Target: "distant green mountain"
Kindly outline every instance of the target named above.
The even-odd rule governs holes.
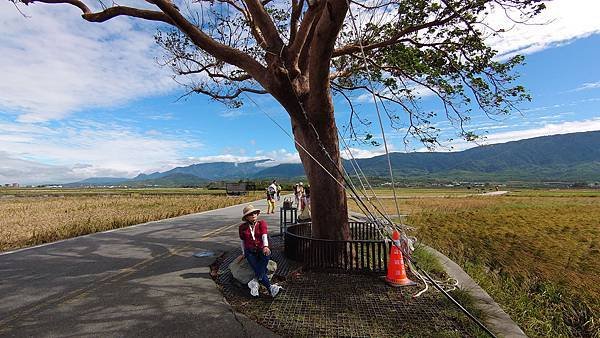
[[[508,181],[527,181],[600,182],[600,131],[538,137],[505,143],[482,146],[458,152],[391,153],[390,158],[395,177],[405,181]],[[161,173],[155,173],[148,175],[141,174],[130,180],[94,178],[78,182],[82,185],[120,184],[138,186],[152,185],[165,186],[182,186],[203,185],[209,181],[249,179],[267,179],[274,178],[291,180],[305,175],[301,164],[283,164],[271,167],[264,167],[265,160],[241,163],[219,162],[197,164],[185,167],[180,167]],[[385,179],[388,175],[388,167],[386,155],[356,161],[367,176]],[[344,165],[349,173],[354,172],[349,161],[344,161]]]
[[[177,173],[173,173],[157,178],[130,180],[120,183],[129,186],[137,187],[150,186],[173,187],[200,186],[208,184],[211,181],[209,180],[189,174]]]
[[[289,178],[300,177],[305,176],[304,167],[300,164],[285,163],[287,164],[282,164],[272,167],[264,168],[260,171],[253,175],[254,178],[275,178],[279,177],[284,178]]]
[[[147,177],[155,177],[153,178],[140,178],[139,176],[134,179],[120,178],[111,178],[101,177],[88,179],[73,183],[63,184],[63,186],[68,187],[104,186],[118,186],[141,187],[155,186],[166,187],[176,187],[199,186],[206,185],[211,181],[189,174],[173,173],[166,175],[148,175],[144,175]]]
[[[90,178],[70,184],[79,184],[83,185],[88,184],[99,184],[97,183],[106,184],[112,184],[128,180],[128,178],[124,178],[106,177],[93,177],[95,178]]]
[[[437,178],[448,178],[466,180],[514,180],[537,181],[550,180],[573,181],[600,181],[600,131],[538,137],[505,143],[482,146],[459,152],[392,153],[390,157],[394,174],[402,177],[414,179]],[[368,176],[386,176],[388,172],[386,156],[380,156],[372,158],[357,160],[358,164]]]
[[[214,180],[250,178],[266,168],[258,166],[262,163],[269,160],[259,160],[255,161],[241,163],[223,162],[201,163],[183,167],[178,167],[162,173],[155,173],[147,175],[141,174],[134,178],[132,180],[137,181],[162,178],[170,175],[177,174],[191,175],[208,180]]]

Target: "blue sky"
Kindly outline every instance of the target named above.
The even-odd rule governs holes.
[[[81,19],[77,9],[71,6],[31,5],[22,9],[30,18],[22,17],[9,1],[0,2],[0,183],[32,184],[70,182],[93,176],[128,177],[201,162],[224,161],[239,162],[268,158],[273,160],[268,165],[299,161],[293,141],[268,118],[267,113],[289,132],[290,124],[286,113],[266,96],[253,96],[259,107],[246,100],[243,109],[231,110],[198,94],[178,100],[184,91],[170,77],[169,70],[158,66],[155,59],[161,55],[153,40],[154,24],[121,18],[101,24],[90,24]],[[532,94],[533,102],[521,105],[522,113],[495,122],[477,114],[469,127],[487,135],[486,143],[498,143],[538,136],[600,129],[600,69],[596,63],[600,58],[600,22],[595,16],[600,10],[600,0],[556,0],[548,4],[549,10],[536,20],[549,24],[517,27],[489,43],[505,57],[517,52],[526,54],[526,65],[520,68],[520,81]],[[408,150],[402,143],[403,133],[385,130],[393,151],[424,151],[423,147],[413,142]],[[383,153],[382,148],[353,144],[355,157],[369,157]],[[341,101],[336,103],[337,124],[344,124],[349,113]],[[374,107],[368,100],[357,97],[361,109],[374,121]],[[444,137],[452,137],[456,131],[447,121],[437,121]],[[460,150],[476,145],[456,142],[448,145]],[[431,100],[424,92],[424,105]],[[379,138],[378,126],[372,132]]]

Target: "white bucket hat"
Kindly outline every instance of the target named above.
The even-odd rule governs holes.
[[[245,217],[250,214],[257,211],[260,213],[260,209],[255,208],[253,205],[248,205],[244,207],[243,211],[243,215],[242,220],[246,222]]]

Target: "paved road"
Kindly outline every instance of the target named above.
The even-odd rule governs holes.
[[[103,337],[124,336],[216,336],[220,337],[271,336],[271,332],[232,310],[224,300],[211,278],[209,265],[222,253],[238,246],[237,232],[242,206],[235,206],[207,212],[184,216],[76,238],[47,245],[0,255],[0,337],[51,336],[99,336]],[[278,213],[274,215],[260,215],[270,223],[271,232],[278,231]],[[191,255],[203,251],[213,251],[215,256],[196,258]],[[267,205],[261,201],[252,203],[264,211]]]

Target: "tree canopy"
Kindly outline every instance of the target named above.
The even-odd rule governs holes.
[[[433,145],[438,143],[437,128],[431,126],[432,118],[441,113],[455,123],[464,139],[473,140],[478,136],[465,129],[465,124],[474,108],[489,116],[507,114],[516,109],[517,102],[530,99],[524,87],[514,83],[517,76],[513,69],[524,61],[520,54],[503,61],[496,60],[496,51],[486,44],[486,37],[503,32],[504,27],[490,27],[485,20],[494,11],[505,11],[519,17],[508,16],[507,22],[525,21],[543,9],[545,5],[538,1],[450,1],[396,1],[351,2],[351,10],[346,17],[335,41],[327,80],[333,93],[344,97],[352,112],[350,126],[369,123],[355,108],[352,91],[367,91],[373,93],[377,101],[392,103],[386,112],[393,125],[415,136],[425,144]],[[311,94],[311,86],[301,86],[296,80],[311,75],[309,64],[311,48],[309,41],[315,38],[314,31],[319,21],[313,18],[327,11],[333,2],[315,2],[313,6],[300,0],[287,4],[262,1],[265,13],[255,14],[247,2],[225,1],[202,9],[203,16],[196,19],[195,24],[218,42],[243,52],[267,69],[278,67],[295,87],[298,98]],[[192,92],[206,94],[232,107],[239,107],[244,103],[239,94],[246,92],[268,94],[268,88],[246,71],[227,63],[198,48],[188,36],[179,29],[158,33],[156,39],[166,52],[164,63],[172,68],[177,79]],[[418,105],[419,93],[424,90],[429,91],[443,104],[443,111],[423,111]],[[264,25],[271,27],[269,33],[263,32]],[[356,137],[357,128],[350,128]]]

